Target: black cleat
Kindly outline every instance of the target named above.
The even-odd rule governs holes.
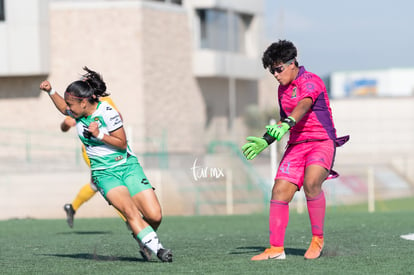
[[[172,252],[170,249],[160,248],[157,253],[157,257],[163,262],[172,262]]]
[[[142,257],[145,261],[150,261],[152,257],[152,253],[150,249],[145,246],[141,241],[138,241],[140,247],[140,251],[139,251]]]
[[[142,257],[145,261],[150,261],[152,257],[152,253],[150,249],[143,244],[135,235],[136,234],[132,233],[133,238],[138,242],[140,249],[139,251]]]
[[[67,218],[67,222],[70,228],[73,228],[73,223],[75,212],[75,210],[73,208],[71,204],[65,204],[64,206],[64,210],[66,213]]]

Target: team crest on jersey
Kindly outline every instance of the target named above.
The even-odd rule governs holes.
[[[294,87],[292,91],[291,98],[296,98],[297,94],[297,87]]]
[[[102,123],[100,119],[98,118],[100,117],[94,117],[94,122],[98,123],[98,128],[101,128],[102,127]]]

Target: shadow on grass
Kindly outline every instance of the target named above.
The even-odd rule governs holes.
[[[235,251],[230,252],[229,254],[249,254],[260,253],[269,247],[257,246],[249,246],[247,247],[237,247]],[[285,251],[286,255],[304,255],[306,251],[305,249],[287,248],[285,248]]]
[[[130,262],[145,262],[145,260],[140,258],[132,257],[126,257],[106,256],[93,253],[77,253],[75,254],[41,254],[44,256],[49,256],[66,258],[79,259],[89,260],[98,261],[111,261]]]
[[[112,234],[112,232],[110,231],[71,231],[69,232],[59,232],[56,234],[61,235],[70,235],[74,234],[79,235],[105,235]]]

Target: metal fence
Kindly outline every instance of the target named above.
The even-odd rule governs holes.
[[[138,158],[152,184],[156,187],[166,209],[164,212],[176,215],[184,214],[195,215],[256,213],[267,210],[269,191],[265,181],[250,163],[246,161],[237,145],[231,142],[223,141],[212,141],[206,149],[206,153],[191,154],[174,154],[168,153],[167,142],[164,137],[155,139],[140,141],[140,144],[149,144],[150,152],[143,150],[138,154]],[[58,131],[37,131],[12,128],[1,130],[0,149],[0,170],[7,175],[18,174],[30,174],[34,182],[41,181],[36,175],[52,172],[49,177],[61,178],[69,172],[84,173],[86,169],[82,159],[80,142],[74,131],[64,134]],[[13,189],[13,183],[7,182],[8,186]]]

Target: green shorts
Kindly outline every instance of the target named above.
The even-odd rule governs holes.
[[[142,191],[152,188],[152,187],[145,175],[143,170],[135,156],[129,156],[126,163],[115,167],[102,170],[96,170],[92,171],[92,180],[96,185],[98,190],[103,196],[106,200],[106,194],[112,189],[119,186],[126,186],[128,189],[131,197]]]

